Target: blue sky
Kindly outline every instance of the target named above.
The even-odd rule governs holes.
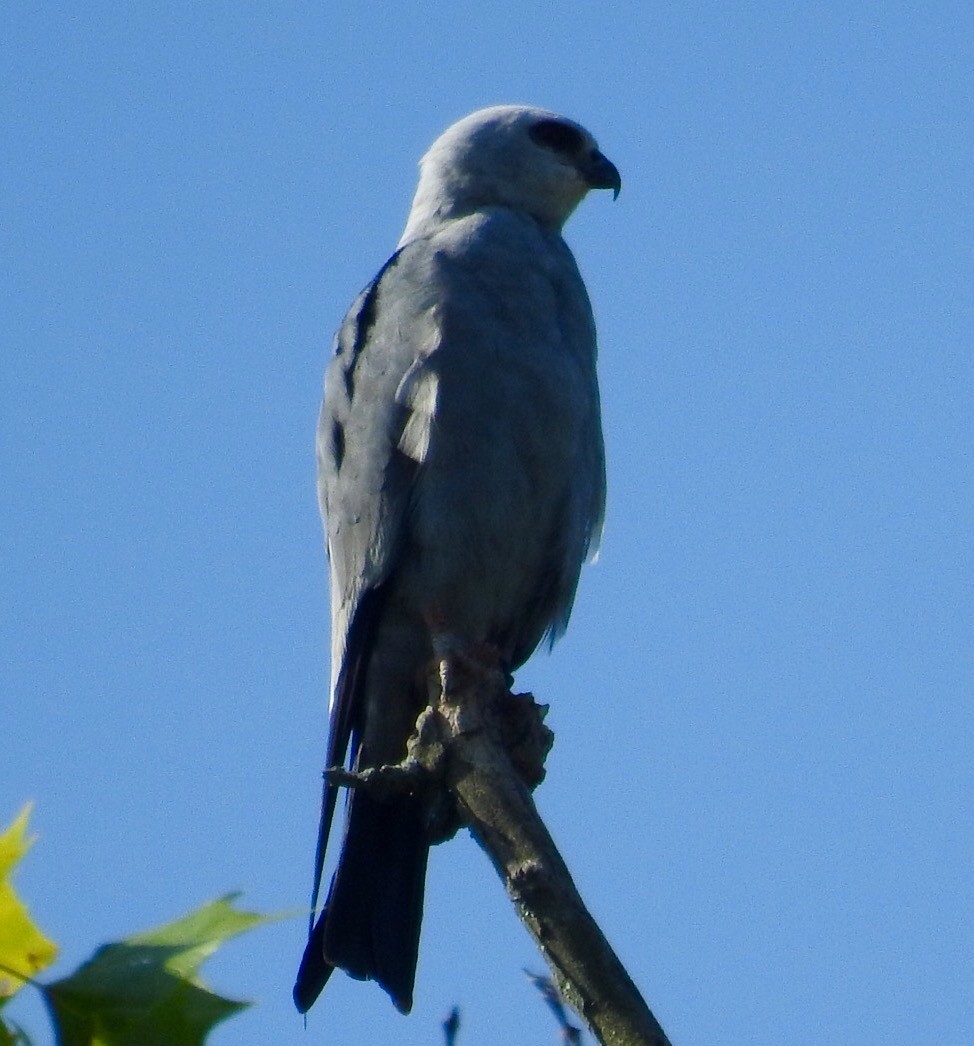
[[[601,562],[585,571],[568,637],[522,670],[517,683],[549,704],[557,740],[538,802],[595,914],[676,1044],[790,1046],[809,1040],[891,1046],[972,1041],[974,671],[974,259],[974,13],[963,3],[593,5],[334,2],[17,6],[6,10],[0,53],[6,162],[0,172],[3,301],[0,358],[0,697],[5,740],[0,776],[0,820],[33,797],[39,840],[17,878],[34,914],[63,947],[64,973],[100,942],[160,923],[233,888],[258,911],[301,909],[310,886],[327,684],[327,580],[314,492],[313,434],[324,365],[342,312],[398,241],[422,152],[445,126],[479,106],[515,100],[552,107],[585,123],[623,174],[623,195],[591,197],[566,228],[598,317],[610,495]],[[438,1044],[438,1022],[454,1003],[464,1011],[461,1044],[556,1042],[555,1027],[520,971],[542,967],[483,855],[464,837],[434,852],[414,1015],[402,1019],[378,988],[336,977],[304,1026],[289,1002],[305,921],[286,921],[230,944],[206,969],[215,988],[259,1004],[214,1035],[213,1043]],[[24,999],[12,1013],[40,1031],[41,1009]]]

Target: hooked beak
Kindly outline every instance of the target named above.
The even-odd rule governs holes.
[[[617,198],[621,190],[621,176],[614,164],[610,161],[598,150],[594,149],[586,158],[581,167],[581,172],[587,183],[593,189],[613,189],[613,200]]]

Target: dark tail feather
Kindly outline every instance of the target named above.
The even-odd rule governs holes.
[[[300,1012],[308,1011],[336,966],[356,979],[375,979],[388,993],[402,1014],[411,1010],[422,917],[426,868],[429,846],[418,802],[410,796],[381,802],[358,790],[352,796],[343,848],[328,899],[306,947],[294,989],[294,1000]]]
[[[298,1011],[303,1014],[309,1010],[320,994],[335,968],[324,959],[323,940],[326,911],[323,911],[309,938],[302,957],[292,994],[295,1005]]]

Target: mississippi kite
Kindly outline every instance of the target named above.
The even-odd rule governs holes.
[[[356,300],[341,325],[326,378],[317,442],[319,497],[327,532],[331,585],[332,673],[327,765],[361,769],[401,761],[418,714],[427,704],[426,669],[433,656],[432,636],[442,634],[496,652],[505,672],[519,667],[546,636],[552,641],[566,628],[582,563],[596,543],[604,510],[605,479],[596,366],[596,338],[590,303],[571,252],[560,235],[563,223],[591,188],[620,189],[620,176],[584,128],[550,111],[518,106],[500,106],[476,112],[449,128],[423,157],[417,192],[398,249]],[[293,993],[298,1010],[308,1011],[336,966],[358,979],[378,980],[402,1013],[412,1006],[432,814],[417,795],[398,795],[385,801],[356,789],[349,796],[342,850],[325,904],[313,925]],[[337,788],[325,786],[312,907],[316,906]]]

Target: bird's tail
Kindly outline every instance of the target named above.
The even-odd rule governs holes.
[[[375,980],[386,990],[402,1014],[411,1011],[420,934],[429,844],[419,801],[411,796],[398,796],[382,802],[359,790],[352,793],[341,855],[326,902],[305,949],[294,989],[294,1001],[300,1013],[309,1010],[336,966],[354,978]]]

